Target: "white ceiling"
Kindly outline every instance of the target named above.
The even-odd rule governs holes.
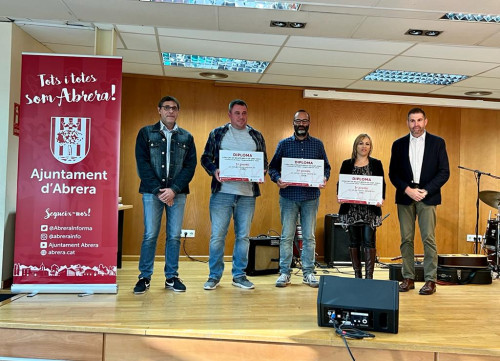
[[[261,10],[225,7],[215,7],[143,2],[134,0],[0,0],[0,21],[19,19],[30,20],[37,23],[48,22],[78,24],[84,23],[104,29],[115,28],[118,38],[116,55],[123,56],[123,72],[129,73],[192,78],[201,78],[197,69],[162,66],[161,52],[179,52],[191,54],[271,61],[269,68],[262,74],[221,71],[229,76],[223,81],[262,84],[290,85],[305,87],[448,96],[464,96],[465,91],[492,91],[488,99],[500,99],[500,24],[459,22],[439,19],[447,12],[478,13],[500,15],[500,0],[340,0],[303,0],[300,11]],[[31,25],[19,25],[25,31],[56,53],[94,55],[94,30]],[[361,80],[364,76],[377,68],[399,70],[462,74],[470,77],[454,85],[447,86],[388,83]],[[307,22],[305,29],[269,27],[271,20]],[[409,28],[443,31],[439,37],[410,36],[405,34]]]

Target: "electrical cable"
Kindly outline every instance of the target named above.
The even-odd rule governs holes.
[[[339,322],[335,319],[333,323],[336,335],[341,337],[345,345],[350,356],[352,361],[356,361],[353,355],[347,342],[347,338],[353,339],[374,338],[376,335],[363,331],[359,330],[349,325],[344,324],[339,326]]]
[[[202,263],[208,263],[208,261],[205,261],[197,259],[188,254],[187,250],[186,249],[186,243],[187,239],[186,235],[184,235],[183,240],[183,250],[185,254],[190,260]]]

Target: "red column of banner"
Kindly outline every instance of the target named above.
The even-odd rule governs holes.
[[[93,290],[90,285],[116,285],[117,224],[118,220],[118,185],[122,58],[108,57],[66,56],[43,54],[23,54],[22,69],[17,208],[13,292],[18,289],[44,292],[44,285],[58,285],[61,292],[77,292]]]

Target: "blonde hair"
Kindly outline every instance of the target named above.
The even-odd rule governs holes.
[[[373,143],[371,138],[368,134],[362,133],[357,136],[354,141],[353,146],[352,156],[352,160],[355,160],[357,157],[357,146],[360,141],[365,138],[368,138],[370,141],[370,152],[369,150],[368,156],[370,156],[372,152],[373,148]]]

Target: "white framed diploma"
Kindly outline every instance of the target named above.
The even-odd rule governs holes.
[[[311,159],[289,158],[282,158],[281,179],[284,182],[288,183],[293,186],[312,187],[317,187],[324,183],[324,159]]]
[[[240,151],[226,150],[219,150],[219,170],[220,168],[219,178],[223,181],[257,182],[261,183],[264,182],[264,156],[263,152]]]
[[[381,204],[383,199],[383,177],[379,176],[363,175],[356,175],[340,174],[339,177],[338,198],[339,202],[360,204],[375,205],[379,203]]]

